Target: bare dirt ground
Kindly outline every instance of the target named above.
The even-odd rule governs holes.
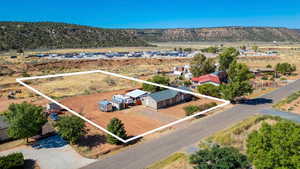
[[[152,129],[154,129],[162,125],[161,121],[150,119],[145,116],[134,113],[130,113],[131,109],[125,111],[103,112],[99,110],[98,106],[98,102],[105,99],[111,99],[113,95],[123,93],[127,90],[119,90],[117,91],[107,92],[94,94],[90,95],[72,97],[60,100],[61,103],[78,112],[82,114],[89,119],[95,122],[102,127],[106,127],[110,120],[115,117],[119,119],[123,122],[128,135],[133,136],[141,134]]]

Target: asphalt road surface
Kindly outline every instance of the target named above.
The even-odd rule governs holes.
[[[173,153],[187,146],[194,144],[203,138],[209,136],[218,131],[229,127],[236,123],[262,111],[262,110],[270,108],[272,104],[282,99],[299,90],[300,90],[300,79],[284,87],[278,89],[272,92],[247,102],[211,116],[205,117],[197,122],[158,138],[139,144],[117,154],[104,159],[102,159],[83,168],[86,169],[142,169],[157,161],[161,160]]]

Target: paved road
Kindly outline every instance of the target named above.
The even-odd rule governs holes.
[[[183,148],[196,143],[201,139],[230,126],[255,114],[261,112],[261,110],[271,108],[272,102],[276,102],[283,98],[288,96],[296,91],[300,90],[300,80],[298,80],[286,86],[253,100],[253,101],[240,105],[234,107],[228,110],[218,113],[213,116],[206,117],[184,128],[179,129],[169,134],[153,140],[135,146],[110,157],[103,159],[84,167],[84,169],[142,169],[151,164],[166,157],[171,154]]]
[[[262,110],[261,113],[264,114],[276,116],[279,116],[285,119],[291,120],[295,122],[300,123],[300,115],[295,113],[285,112],[274,109],[264,109],[266,110]]]

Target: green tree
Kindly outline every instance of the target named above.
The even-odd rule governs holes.
[[[237,63],[237,61],[235,61],[231,63],[231,64],[228,71],[228,75],[229,83],[227,84],[222,84],[220,87],[221,93],[223,98],[232,101],[230,102],[234,102],[236,98],[242,96],[246,94],[249,94],[253,92],[253,88],[250,82],[250,79],[254,77],[252,73],[250,72],[248,67],[245,64]]]
[[[124,125],[121,120],[117,119],[118,118],[113,118],[107,126],[107,130],[119,137],[123,139],[126,139],[127,137],[126,131]],[[108,143],[113,144],[121,144],[121,142],[119,140],[112,136],[108,134],[107,134],[106,138]]]
[[[245,50],[248,48],[244,45],[243,44],[240,48],[240,49]]]
[[[47,122],[47,118],[43,112],[43,108],[41,106],[37,106],[24,102],[20,104],[11,104],[8,109],[9,110],[4,113],[5,118],[8,122],[9,123],[8,134],[10,137],[18,139],[22,138],[26,138],[27,143],[28,142],[28,138],[36,135],[39,134],[40,130],[41,130],[43,125]]]
[[[262,127],[257,131],[252,132],[248,137],[247,142],[247,154],[255,167],[255,168],[260,169],[300,169],[300,125],[290,122],[285,121],[281,121],[276,124],[272,126],[266,123],[263,123]]]
[[[55,128],[56,126],[58,130],[58,134],[63,138],[70,142],[72,144],[76,143],[80,137],[86,134],[85,126],[85,122],[80,118],[76,116],[63,116],[65,117],[61,117],[59,120],[55,125]]]
[[[239,55],[239,53],[235,48],[231,47],[229,48],[227,48],[218,56],[219,60],[219,67],[220,65],[219,69],[223,71],[227,71],[227,70],[232,62],[236,60],[238,55]]]
[[[207,74],[214,72],[216,68],[214,61],[211,59],[209,58],[208,60],[204,55],[200,54],[196,54],[192,59],[191,64],[190,62],[191,68],[191,73],[192,73],[194,77],[196,77]]]
[[[218,51],[218,47],[207,47],[209,48],[205,48],[201,50],[202,52],[213,53],[217,53]]]
[[[210,148],[206,149],[203,149],[190,156],[190,163],[195,165],[194,169],[249,169],[252,167],[251,166],[246,156],[240,153],[237,149],[230,147],[221,147],[217,145],[215,145]]]
[[[291,75],[292,73],[292,72],[296,71],[296,66],[294,65],[292,65],[286,62],[284,63],[278,63],[275,67],[275,71],[283,75]]]
[[[169,78],[165,76],[156,75],[154,76],[150,79],[147,80],[147,81],[160,84],[165,85],[169,85],[170,81],[170,79]],[[157,86],[156,86],[149,84],[144,83],[142,86],[143,88],[143,90],[151,92],[155,92],[163,90],[165,90],[165,88]]]
[[[197,91],[202,94],[211,96],[215,97],[219,97],[221,96],[220,93],[220,88],[217,86],[210,84],[202,84],[204,85],[200,85],[197,87]]]
[[[247,81],[253,78],[254,78],[254,76],[250,71],[247,65],[242,63],[237,63],[239,62],[235,61],[231,63],[227,72],[228,74],[228,78],[229,82],[236,82]]]
[[[258,46],[254,45],[253,47],[252,45],[252,51],[253,49],[256,53],[258,50]]]

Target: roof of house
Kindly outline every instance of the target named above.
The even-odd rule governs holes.
[[[130,92],[126,93],[126,95],[131,97],[136,98],[141,96],[147,94],[147,92],[137,89],[135,90],[134,90]]]
[[[5,129],[9,127],[8,123],[6,122],[4,116],[0,116],[0,129]]]
[[[176,96],[179,92],[179,91],[168,89],[166,90],[165,90],[153,93],[148,96],[154,99],[154,100],[158,102],[161,101],[169,99],[176,97]],[[178,89],[190,91],[188,88],[181,86],[179,87],[178,88]]]
[[[200,83],[211,82],[219,84],[221,83],[219,77],[213,74],[208,74],[206,75],[205,75],[197,77],[193,77],[192,80],[193,81],[199,82]]]

